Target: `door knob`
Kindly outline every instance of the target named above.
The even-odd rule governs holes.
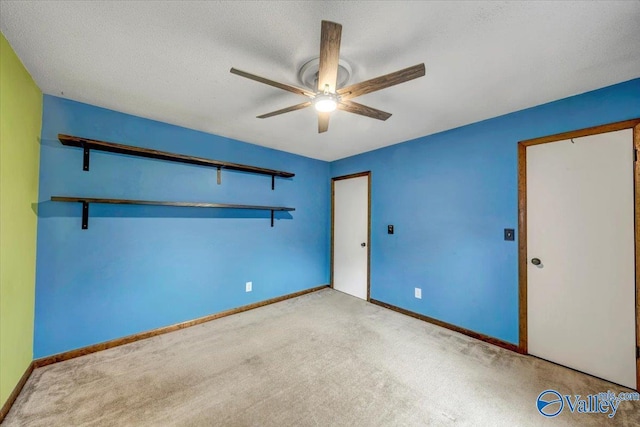
[[[541,260],[538,258],[532,258],[531,262],[532,264],[537,266],[541,264]]]
[[[366,247],[366,243],[364,241],[362,244],[361,242],[361,247]]]

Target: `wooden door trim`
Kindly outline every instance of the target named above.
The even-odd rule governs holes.
[[[637,374],[636,390],[640,392],[640,358],[638,352],[640,345],[640,166],[638,157],[636,157],[634,162],[634,184],[635,206],[634,224],[635,230],[635,263],[636,291],[636,376]],[[633,129],[634,147],[636,151],[636,156],[640,153],[640,123],[636,123]]]
[[[519,312],[519,342],[518,351],[523,354],[528,354],[527,296],[527,203],[526,196],[527,188],[526,149],[530,146],[560,141],[628,129],[633,129],[634,146],[637,153],[640,148],[640,118],[637,118],[558,134],[520,141],[518,145],[518,240]],[[636,306],[636,346],[640,348],[640,197],[640,170],[639,161],[634,161],[635,232],[635,278]],[[637,379],[636,389],[640,391],[640,359],[636,358],[637,367],[636,372]]]
[[[331,178],[331,236],[330,269],[330,287],[334,289],[334,231],[335,209],[335,182],[337,181],[367,176],[368,178],[368,190],[367,237],[367,296],[366,300],[370,302],[370,269],[371,247],[371,171],[366,171],[357,173],[335,177]]]
[[[518,143],[527,146],[536,145],[587,136],[633,128],[640,123],[640,118],[617,122],[567,132],[521,141]]]

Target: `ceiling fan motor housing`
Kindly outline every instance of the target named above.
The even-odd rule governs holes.
[[[317,86],[318,82],[319,66],[319,57],[310,60],[303,64],[298,73],[298,79],[305,87],[317,92],[318,90]],[[338,88],[345,87],[351,78],[352,69],[349,63],[345,59],[340,59],[338,63],[338,69],[337,86]]]

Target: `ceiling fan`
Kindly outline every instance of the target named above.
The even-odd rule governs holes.
[[[392,114],[351,101],[352,98],[376,91],[424,76],[425,72],[424,63],[368,80],[341,88],[337,87],[340,48],[342,25],[328,21],[322,21],[319,66],[317,80],[317,87],[315,91],[273,81],[235,68],[231,68],[231,73],[310,98],[308,101],[292,106],[258,116],[256,117],[262,119],[302,109],[313,105],[318,112],[318,133],[328,131],[330,113],[336,109],[385,121]]]

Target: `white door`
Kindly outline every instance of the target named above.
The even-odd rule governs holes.
[[[528,348],[530,354],[636,389],[636,371],[634,247],[634,187],[633,130],[629,129],[614,132],[531,146],[526,148],[527,204],[527,238]]]
[[[334,180],[333,209],[333,285],[335,289],[365,300],[368,298],[368,267],[369,241],[368,237],[369,205],[369,175],[351,178]]]

